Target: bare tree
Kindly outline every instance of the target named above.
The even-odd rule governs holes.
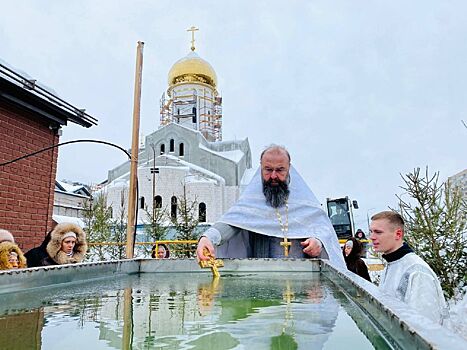
[[[410,200],[403,200],[399,195],[399,211],[406,223],[406,240],[416,253],[425,260],[439,277],[444,293],[448,297],[462,298],[462,288],[467,285],[467,279],[465,271],[467,271],[467,203],[458,187],[454,187],[449,182],[439,183],[439,172],[429,176],[428,166],[424,175],[420,175],[420,167],[405,176],[401,175],[405,185],[400,187],[410,196]]]
[[[116,214],[114,208],[110,207],[114,213],[116,218],[112,221],[112,230],[111,241],[118,244],[113,246],[109,246],[109,258],[118,260],[126,258],[125,250],[126,248],[124,244],[126,242],[127,224],[127,217],[125,209],[126,198],[126,194],[124,190],[121,191],[120,205]]]

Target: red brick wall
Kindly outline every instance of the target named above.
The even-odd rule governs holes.
[[[52,228],[52,219],[58,148],[56,148],[0,168],[0,228],[7,229],[12,233],[23,252],[27,252],[30,248],[40,245],[45,235]],[[35,151],[59,142],[59,138],[54,131],[49,129],[49,123],[32,114],[0,102],[0,162],[4,162]]]

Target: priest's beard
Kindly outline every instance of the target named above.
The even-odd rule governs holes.
[[[266,199],[266,202],[274,208],[278,208],[285,205],[289,195],[288,182],[289,184],[289,175],[284,182],[277,179],[273,181],[275,181],[275,185],[272,184],[272,178],[267,181],[263,180],[263,193]]]

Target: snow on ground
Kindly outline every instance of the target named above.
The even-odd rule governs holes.
[[[465,293],[462,299],[455,303],[452,299],[448,302],[449,306],[450,318],[445,324],[445,327],[457,333],[462,337],[467,340],[467,296],[466,298],[467,293]]]

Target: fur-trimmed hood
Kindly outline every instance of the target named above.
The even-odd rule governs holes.
[[[50,240],[47,245],[46,250],[49,256],[58,264],[63,264],[78,263],[82,261],[87,251],[86,235],[84,231],[77,225],[72,223],[59,223],[53,230],[50,235]],[[74,248],[74,253],[72,257],[67,256],[65,252],[61,251],[61,246],[63,237],[66,233],[71,231],[76,234],[77,238],[76,244]]]
[[[11,251],[15,252],[18,256],[18,268],[25,268],[26,266],[26,259],[23,254],[21,250],[16,244],[9,241],[5,241],[1,243],[0,244],[0,270],[8,270],[13,268],[10,263],[9,260],[9,255]]]

